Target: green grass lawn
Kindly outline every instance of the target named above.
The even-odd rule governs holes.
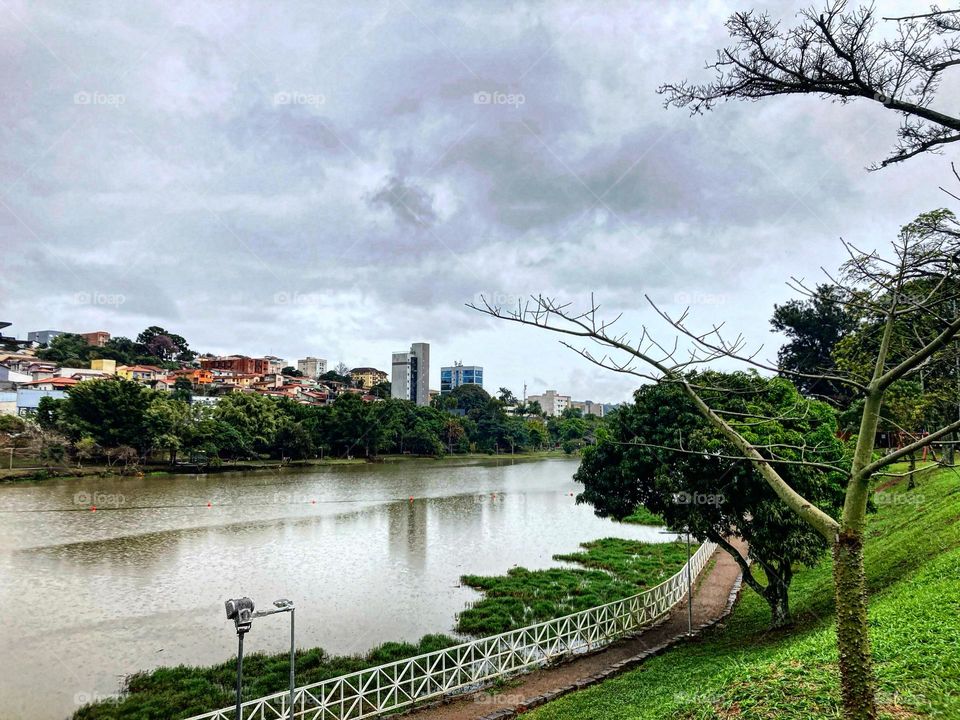
[[[676,648],[615,679],[564,697],[525,716],[533,720],[753,719],[814,720],[839,717],[839,692],[834,632],[831,563],[827,557],[818,567],[797,572],[790,599],[799,626],[791,632],[767,633],[768,610],[763,600],[747,588],[727,625],[709,632],[703,639]],[[905,491],[906,483],[885,489],[884,501],[869,518],[866,557],[870,603],[871,633],[883,718],[960,718],[960,474],[946,469],[920,482],[915,490]]]

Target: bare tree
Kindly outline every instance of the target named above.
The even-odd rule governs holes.
[[[706,66],[716,74],[713,82],[706,84],[665,84],[659,88],[668,106],[687,107],[694,115],[710,109],[719,101],[735,99],[756,100],[777,95],[811,94],[845,103],[858,98],[877,103],[902,115],[896,149],[876,167],[883,167],[960,140],[960,117],[933,107],[945,71],[960,63],[960,10],[940,10],[936,7],[928,14],[881,19],[893,24],[891,36],[878,38],[878,18],[872,5],[849,10],[847,0],[832,0],[820,14],[813,10],[801,11],[797,26],[787,29],[764,13],[753,11],[737,12],[725,24],[735,43],[717,52],[717,58]]]
[[[604,322],[594,301],[582,313],[549,297],[537,296],[513,309],[483,303],[470,307],[496,317],[590,341],[603,350],[602,354],[568,340],[562,343],[601,367],[659,383],[678,383],[703,416],[720,431],[739,456],[751,462],[784,503],[822,535],[832,547],[841,679],[845,718],[876,718],[875,686],[869,646],[863,548],[866,512],[871,479],[895,462],[959,429],[959,419],[881,457],[875,459],[876,432],[885,395],[892,384],[917,373],[960,334],[960,319],[954,304],[956,283],[960,278],[960,234],[953,214],[943,211],[925,215],[902,230],[889,255],[863,251],[844,241],[849,258],[836,277],[827,274],[839,302],[883,318],[882,334],[869,377],[846,375],[810,375],[778,369],[774,361],[760,359],[759,349],[750,352],[742,335],[729,338],[720,324],[700,333],[688,326],[688,310],[674,318],[647,297],[656,314],[675,334],[669,343],[657,339],[645,325],[637,342],[612,329],[620,317]],[[854,453],[844,466],[833,463],[828,468],[804,459],[804,448],[792,448],[789,458],[782,448],[754,445],[705,398],[710,396],[690,378],[689,371],[719,359],[732,359],[761,370],[845,384],[864,402]],[[818,469],[842,470],[848,480],[841,517],[834,518],[792,488],[777,468],[785,463],[801,463]],[[931,336],[895,338],[894,334],[912,326],[938,328]],[[890,357],[894,339],[900,344],[915,343],[904,359]],[[790,284],[795,290],[812,295],[816,290],[795,277]],[[763,422],[779,418],[749,417],[748,422]],[[917,281],[922,281],[924,293],[916,294]],[[685,451],[681,443],[674,451]]]

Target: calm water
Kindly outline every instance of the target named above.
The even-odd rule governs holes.
[[[653,529],[618,525],[595,518],[589,508],[574,505],[576,460],[510,461],[416,461],[379,465],[334,466],[313,471],[131,479],[58,481],[0,486],[0,717],[51,720],[67,717],[84,700],[113,695],[124,674],[161,665],[215,663],[235,654],[236,635],[222,613],[225,598],[247,594],[265,609],[277,597],[296,601],[298,647],[321,646],[336,654],[364,651],[385,640],[416,639],[429,632],[450,632],[457,612],[478,595],[457,580],[464,573],[502,573],[517,563],[531,568],[555,565],[550,555],[575,549],[581,541],[612,535],[658,541],[665,539]],[[245,641],[245,651],[283,651],[287,646],[287,617],[260,619]]]

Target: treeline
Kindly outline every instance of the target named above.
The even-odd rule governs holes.
[[[47,347],[39,348],[36,358],[69,367],[87,367],[92,359],[109,359],[125,365],[146,364],[174,369],[180,367],[179,363],[192,361],[196,355],[183,337],[158,326],[152,326],[139,333],[135,340],[120,336],[111,338],[104,346],[89,345],[79,334],[66,333],[54,337]]]
[[[563,417],[546,419],[537,415],[518,415],[506,412],[504,402],[475,386],[460,388],[444,398],[443,407],[415,405],[409,401],[388,399],[367,403],[356,393],[345,393],[328,405],[304,405],[288,399],[249,393],[234,393],[223,397],[215,404],[193,404],[188,393],[155,391],[136,382],[115,378],[81,382],[70,389],[65,399],[42,398],[36,419],[41,429],[61,438],[66,452],[80,462],[122,456],[126,462],[164,455],[172,463],[181,460],[216,464],[224,460],[268,458],[299,460],[320,457],[369,458],[384,454],[444,455],[450,453],[528,451],[560,446],[569,453],[593,441],[600,418],[584,418],[572,410]]]

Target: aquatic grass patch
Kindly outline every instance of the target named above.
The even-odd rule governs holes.
[[[583,567],[534,570],[518,567],[510,569],[506,575],[492,576],[465,575],[461,579],[463,583],[483,593],[483,597],[458,615],[456,628],[458,632],[479,637],[500,633],[584,610],[635,594],[646,588],[655,586],[679,570],[687,560],[686,545],[678,542],[651,543],[615,538],[607,538],[582,544],[581,551],[553,556],[555,560],[574,563]]]
[[[205,667],[179,666],[161,668],[128,676],[125,695],[117,701],[110,700],[84,706],[73,715],[74,720],[169,720],[173,718],[183,718],[232,705],[234,701],[236,670],[235,659],[213,666]],[[387,642],[361,656],[333,656],[318,648],[296,651],[296,683],[298,687],[452,646],[462,641],[446,635],[433,634],[425,636],[415,643]],[[289,684],[289,653],[272,654],[253,653],[244,657],[243,700],[250,700],[284,690]]]
[[[747,588],[726,626],[708,633],[703,639],[678,647],[617,678],[559,699],[523,717],[533,720],[701,720],[721,718],[807,720],[836,720],[840,712],[830,560],[826,558],[816,567],[797,571],[790,593],[798,626],[791,631],[768,632],[768,612],[762,599]],[[869,517],[865,557],[870,595],[870,628],[882,718],[960,718],[960,582],[960,483],[954,471],[943,471],[908,491],[906,481],[883,491],[913,495],[913,501],[883,503]]]
[[[664,519],[659,515],[652,512],[642,505],[638,505],[632,514],[622,519],[625,523],[656,526],[663,526],[666,524]]]

